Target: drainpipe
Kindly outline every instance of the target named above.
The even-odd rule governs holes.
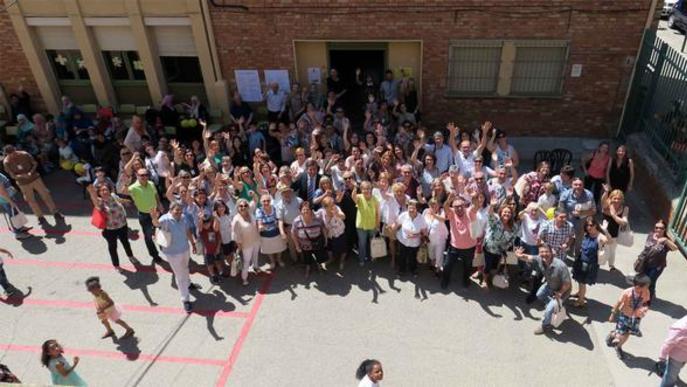
[[[638,60],[643,47],[646,34],[652,23],[654,19],[657,6],[658,0],[651,0],[651,5],[647,17],[644,30],[642,36],[637,52],[635,56],[635,61],[631,75],[629,81],[628,86],[624,100],[623,108],[616,132],[616,137],[620,134],[621,128],[626,112],[627,105],[631,91],[637,71],[638,65]]]

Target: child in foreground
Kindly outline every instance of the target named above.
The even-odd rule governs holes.
[[[91,277],[86,280],[87,290],[96,297],[94,299],[96,306],[97,316],[105,327],[106,331],[102,338],[114,337],[115,333],[111,326],[109,321],[112,321],[126,329],[125,334],[120,338],[124,339],[133,336],[135,332],[126,322],[121,319],[121,311],[116,307],[114,302],[104,290],[102,290],[98,277]]]

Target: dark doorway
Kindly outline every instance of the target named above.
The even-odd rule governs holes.
[[[355,72],[358,67],[362,70],[361,78],[364,83],[367,75],[371,75],[377,88],[383,78],[385,67],[385,50],[379,50],[331,49],[329,52],[330,68],[336,69],[345,87],[348,91],[342,98],[341,104],[343,105],[347,115],[353,122],[354,126],[359,128],[364,120],[364,107],[368,96],[362,95],[362,89],[356,82],[356,77]]]

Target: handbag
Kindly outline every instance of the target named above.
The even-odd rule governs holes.
[[[633,245],[634,239],[634,234],[628,223],[626,226],[620,228],[616,240],[618,244],[623,246],[630,247]]]
[[[417,254],[417,262],[420,264],[424,264],[428,262],[428,248],[427,244],[423,243],[419,248]]]
[[[560,300],[557,300],[555,309],[554,310],[551,322],[551,325],[556,328],[558,328],[564,321],[568,319],[566,308],[562,305]]]
[[[604,244],[598,243],[597,258],[598,265],[601,266],[605,265],[608,261],[609,251],[608,253],[607,246]]]
[[[235,277],[237,276],[239,271],[240,271],[239,265],[243,264],[242,263],[242,259],[240,251],[237,251],[235,254],[230,266],[230,275],[231,277]]]
[[[518,259],[516,255],[514,250],[510,250],[506,252],[506,256],[505,260],[507,265],[517,265],[518,263]]]
[[[647,263],[648,259],[644,249],[639,255],[635,261],[633,265],[633,267],[636,273],[641,274],[645,272],[646,270]]]
[[[387,255],[387,248],[386,243],[383,237],[378,234],[371,239],[370,246],[370,254],[373,259],[381,258]]]
[[[103,211],[99,209],[94,207],[92,211],[91,220],[91,224],[95,227],[102,230],[106,228],[107,220],[107,214]]]
[[[10,217],[10,221],[12,225],[15,229],[20,229],[27,225],[28,224],[28,220],[23,212],[22,212],[18,209],[15,208],[16,213]]]
[[[496,287],[502,289],[506,289],[509,287],[509,283],[507,270],[507,266],[506,264],[502,264],[502,268],[500,272],[494,276],[492,280],[492,284]]]
[[[155,236],[155,240],[158,245],[163,248],[169,247],[170,246],[172,241],[171,233],[167,231],[165,231],[161,228],[157,228],[156,231]]]

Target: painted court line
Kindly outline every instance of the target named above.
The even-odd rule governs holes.
[[[75,262],[53,261],[30,258],[23,258],[19,257],[14,259],[5,259],[4,264],[11,266],[33,266],[51,268],[77,269],[88,270],[117,271],[111,264],[107,263]],[[157,265],[153,266],[145,265],[122,264],[120,267],[130,272],[169,273],[173,272]],[[198,270],[192,270],[190,274],[207,274],[207,269],[203,267]]]
[[[30,234],[36,236],[62,236],[66,235],[85,236],[92,237],[97,236],[101,236],[100,232],[93,231],[75,230],[64,231],[55,230],[54,233],[51,229],[45,230],[35,228],[29,231]],[[10,230],[5,227],[0,229],[0,233],[10,233]]]
[[[225,365],[226,361],[222,360],[199,358],[181,357],[165,356],[158,356],[149,354],[121,352],[71,348],[66,348],[65,352],[70,355],[111,359],[133,361],[174,363],[183,364],[213,366],[220,367]],[[0,350],[7,351],[19,352],[42,353],[41,346],[8,344],[0,344]]]
[[[25,305],[41,307],[65,309],[80,309],[95,310],[94,302],[87,302],[60,300],[54,300],[34,299],[29,297],[22,300],[20,304]],[[181,308],[158,306],[137,305],[117,304],[117,307],[125,311],[155,314],[175,314],[186,315],[187,313]],[[235,318],[249,318],[249,312],[242,312],[202,309],[194,310],[193,314],[208,316]]]
[[[241,329],[239,336],[236,341],[229,356],[228,360],[224,363],[215,387],[224,387],[233,369],[233,366],[237,359],[241,351],[246,338],[250,332],[254,321],[273,279],[273,276],[269,276],[263,283],[253,301],[253,305]]]

